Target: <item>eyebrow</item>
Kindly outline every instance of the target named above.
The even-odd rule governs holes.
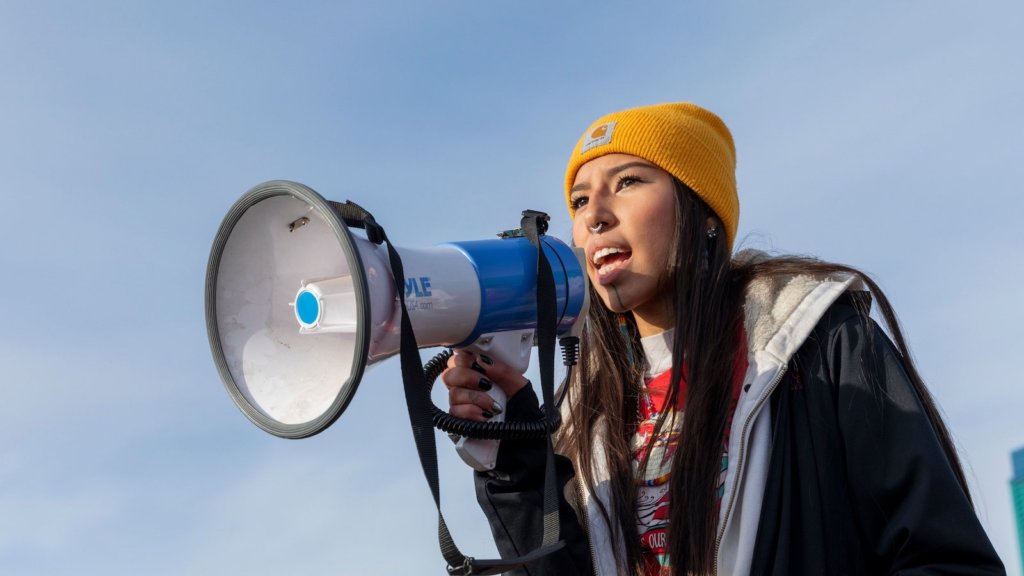
[[[609,178],[627,169],[638,167],[652,167],[653,165],[644,161],[632,161],[613,167],[606,171],[605,177]],[[585,191],[590,189],[590,183],[584,182],[573,186],[570,190],[570,194],[577,192]]]

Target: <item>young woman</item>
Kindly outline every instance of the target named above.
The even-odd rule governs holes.
[[[974,512],[962,468],[945,425],[911,361],[891,307],[875,283],[853,268],[802,258],[768,258],[752,251],[732,255],[739,214],[733,140],[723,121],[694,104],[674,103],[618,111],[592,124],[573,150],[565,180],[575,245],[585,249],[593,299],[581,345],[581,361],[570,382],[557,442],[564,550],[526,567],[528,574],[811,574],[1001,574],[1005,572]],[[494,472],[476,474],[478,495],[502,554],[520,554],[539,545],[544,442],[504,441]],[[505,409],[508,421],[541,418],[536,395],[523,376],[486,357],[458,352],[444,375],[454,415],[482,421]],[[500,385],[509,397],[507,406],[495,406],[481,390]],[[893,341],[867,316],[874,301]]]

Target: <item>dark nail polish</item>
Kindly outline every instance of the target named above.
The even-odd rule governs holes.
[[[495,414],[500,414],[503,412],[503,408],[501,404],[497,401],[493,401],[491,411]]]
[[[479,388],[484,391],[488,391],[492,388],[493,384],[488,378],[482,377],[478,383]]]
[[[480,354],[479,357],[481,361],[488,365],[493,365],[493,360],[489,357],[483,354]]]
[[[491,412],[486,410],[483,411],[483,416],[487,419],[489,419],[493,417],[495,415]]]
[[[475,362],[471,365],[471,369],[478,372],[478,373],[485,374],[486,370],[477,363]]]

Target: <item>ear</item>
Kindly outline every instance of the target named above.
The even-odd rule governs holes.
[[[723,227],[719,219],[715,216],[708,216],[706,223],[706,230],[711,231],[712,229],[716,229],[720,232],[723,228]]]

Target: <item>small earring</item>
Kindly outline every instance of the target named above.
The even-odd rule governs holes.
[[[710,268],[710,264],[711,254],[717,241],[718,233],[717,227],[713,227],[708,229],[706,234],[707,242],[702,264],[703,271],[706,273]]]

